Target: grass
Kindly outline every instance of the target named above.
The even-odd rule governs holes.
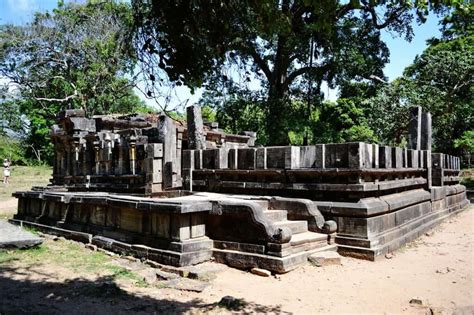
[[[44,186],[48,184],[51,177],[52,171],[51,167],[45,166],[13,166],[11,169],[10,185],[3,185],[3,173],[0,179],[0,219],[11,219],[16,212],[16,201],[9,202],[12,200],[12,193],[19,191],[29,190],[34,186]],[[8,201],[8,203],[4,203]]]
[[[51,177],[52,172],[52,168],[48,166],[12,166],[11,168],[10,185],[5,185],[0,182],[0,202],[5,201],[12,198],[11,196],[13,192],[17,191],[26,190],[30,190],[34,186],[44,186],[48,184]],[[3,173],[2,175],[2,181],[3,179]]]
[[[91,251],[84,248],[82,244],[76,242],[63,239],[56,240],[58,241],[47,240],[40,246],[24,250],[0,250],[0,270],[3,265],[14,263],[19,263],[22,265],[33,266],[41,264],[53,269],[57,266],[69,269],[75,274],[94,274],[108,276],[115,280],[124,280],[133,282],[137,286],[142,287],[146,287],[147,283],[137,274],[113,263],[112,258],[104,253]]]
[[[48,184],[51,177],[52,169],[48,166],[12,166],[11,169],[10,183],[7,186],[0,182],[0,201],[4,201],[10,199],[15,191],[24,190],[30,190],[34,186],[44,186]],[[3,175],[2,178],[3,181]]]

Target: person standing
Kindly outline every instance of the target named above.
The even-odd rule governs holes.
[[[11,164],[9,160],[8,159],[4,159],[3,165],[4,167],[4,177],[3,182],[6,186],[7,185],[9,184],[10,170],[10,164]]]

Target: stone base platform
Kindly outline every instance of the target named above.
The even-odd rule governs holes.
[[[463,209],[469,202],[466,198],[465,187],[460,185],[433,187],[430,193],[423,190],[417,190],[363,200],[356,204],[339,203],[325,204],[318,206],[324,214],[331,215],[338,223],[339,229],[335,240],[338,246],[338,252],[342,255],[371,260],[400,248],[405,244],[415,239],[451,215]]]
[[[48,190],[19,192],[14,195],[19,199],[18,212],[11,222],[32,227],[50,234],[59,235],[78,241],[95,245],[99,248],[179,267],[193,265],[209,260],[213,257],[218,261],[239,268],[264,268],[276,273],[284,273],[305,262],[308,255],[320,250],[335,249],[334,245],[328,247],[328,235],[321,232],[325,223],[324,218],[310,200],[277,198],[241,197],[218,194],[185,194],[179,197],[161,198],[137,197],[105,193],[69,192]]]

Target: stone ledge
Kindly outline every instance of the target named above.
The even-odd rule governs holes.
[[[335,245],[330,245],[323,247],[287,256],[282,258],[278,257],[258,254],[248,253],[227,250],[213,249],[213,256],[217,262],[226,264],[239,269],[261,268],[269,270],[275,273],[285,273],[296,268],[300,265],[306,263],[308,256],[319,251],[325,251],[336,250]]]
[[[336,241],[338,244],[338,253],[342,255],[356,258],[369,260],[373,261],[387,253],[394,251],[401,247],[405,244],[419,237],[426,231],[437,225],[450,216],[463,210],[468,203],[469,202],[462,202],[462,203],[447,209],[422,217],[417,220],[411,222],[398,231],[390,241],[381,245],[376,245],[381,240],[369,240],[360,239],[361,243],[358,243],[356,238],[349,239],[344,237],[336,237]],[[361,245],[366,246],[369,244],[370,248],[361,247]],[[345,244],[340,244],[340,242],[344,242],[349,241]],[[386,233],[394,233],[394,231]],[[384,236],[380,235],[379,238]]]

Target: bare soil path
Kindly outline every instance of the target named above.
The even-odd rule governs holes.
[[[364,261],[343,257],[341,266],[315,267],[309,264],[286,274],[265,278],[231,268],[225,268],[204,292],[199,293],[163,288],[158,284],[154,286],[142,286],[121,270],[104,267],[112,257],[89,256],[98,254],[68,241],[45,240],[46,252],[32,252],[20,260],[18,254],[0,254],[0,314],[32,312],[47,313],[161,313],[165,314],[184,313],[247,313],[344,314],[392,314],[396,313],[419,314],[453,314],[474,314],[474,205],[470,208],[447,220],[432,231],[398,251],[389,259],[383,258],[375,262]],[[229,295],[239,299],[238,307],[232,310],[221,307],[217,304],[222,297]],[[409,301],[418,296],[423,302],[423,306],[411,306]]]

